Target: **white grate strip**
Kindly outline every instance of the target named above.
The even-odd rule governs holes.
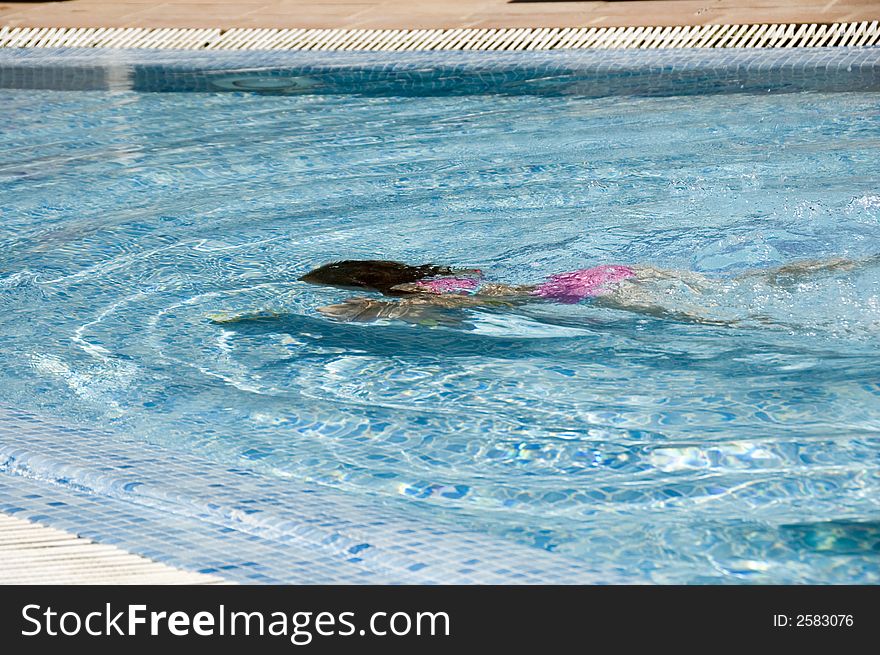
[[[859,22],[824,24],[745,24],[653,27],[573,28],[536,28],[377,30],[235,28],[230,30],[185,28],[31,28],[0,26],[0,48],[86,47],[209,50],[358,50],[391,51],[444,50],[642,49],[659,48],[793,48],[835,46],[880,46],[880,23],[864,21]]]
[[[0,583],[5,584],[216,584],[227,582],[216,576],[185,571],[132,554],[113,546],[102,545],[60,530],[39,525],[20,518],[0,513],[0,558],[4,565]]]

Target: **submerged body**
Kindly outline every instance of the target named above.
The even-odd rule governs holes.
[[[748,272],[732,278],[713,278],[697,272],[665,269],[647,265],[609,264],[552,275],[542,282],[534,285],[509,285],[484,281],[481,270],[431,266],[412,267],[396,262],[374,261],[343,261],[322,266],[303,276],[301,280],[317,284],[377,291],[387,296],[398,296],[395,300],[362,297],[350,298],[342,303],[321,307],[318,311],[327,316],[344,321],[371,321],[379,319],[394,319],[417,323],[457,322],[448,310],[477,306],[512,306],[539,301],[573,304],[587,300],[595,305],[673,319],[720,325],[734,325],[740,319],[719,317],[713,310],[717,304],[712,296],[738,285],[759,283],[777,287],[789,286],[813,275],[848,270],[878,262],[877,256],[864,260],[834,259],[801,261],[770,269]]]

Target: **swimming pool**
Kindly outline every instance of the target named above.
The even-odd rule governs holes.
[[[308,269],[334,259],[386,259],[479,267],[499,282],[530,283],[554,273],[605,263],[650,264],[720,277],[808,258],[870,256],[880,252],[880,102],[876,52],[828,53],[827,58],[859,57],[854,91],[829,71],[816,89],[802,66],[821,57],[749,53],[746,70],[690,52],[650,75],[659,54],[620,53],[618,69],[573,55],[411,57],[403,73],[377,58],[324,56],[324,68],[261,66],[238,54],[206,71],[201,56],[180,54],[177,69],[122,54],[122,75],[109,54],[91,64],[102,84],[76,86],[83,69],[64,78],[55,60],[0,90],[6,120],[0,136],[0,405],[70,427],[66,442],[47,438],[32,443],[76,451],[76,429],[95,466],[119,444],[214,463],[218,474],[241,469],[275,491],[305,485],[373,505],[399,524],[449,525],[618,579],[660,582],[878,582],[880,481],[880,266],[811,279],[783,289],[740,287],[713,299],[724,316],[762,316],[735,327],[695,324],[582,304],[470,309],[460,325],[428,327],[389,322],[350,324],[327,320],[315,308],[359,294],[296,281]],[[217,325],[211,318],[255,311],[275,313],[276,319]],[[60,482],[32,459],[25,477]],[[266,515],[278,509],[278,500],[253,506]],[[187,473],[168,469],[169,489]],[[7,70],[28,63],[7,55]],[[5,475],[24,474],[7,460]]]

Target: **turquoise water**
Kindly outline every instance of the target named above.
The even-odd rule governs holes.
[[[278,478],[313,481],[355,494],[404,500],[412,516],[439,516],[509,539],[667,582],[880,582],[880,267],[820,276],[783,287],[739,284],[711,297],[715,310],[744,319],[736,328],[693,324],[582,304],[469,309],[457,325],[433,328],[396,323],[340,324],[315,311],[354,293],[296,282],[308,268],[339,258],[380,258],[479,267],[497,281],[528,284],[553,273],[605,263],[642,264],[697,271],[719,278],[808,258],[869,256],[880,252],[880,100],[870,93],[588,98],[527,96],[389,97],[0,90],[0,366],[0,401],[76,424],[105,428]],[[274,311],[278,319],[217,326],[209,316]]]

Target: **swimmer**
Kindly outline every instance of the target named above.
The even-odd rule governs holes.
[[[318,308],[319,313],[337,320],[365,322],[381,319],[389,319],[421,324],[456,323],[447,310],[481,306],[516,306],[539,301],[572,304],[587,301],[597,306],[636,312],[662,318],[717,325],[734,325],[742,319],[727,318],[712,309],[719,305],[711,295],[741,284],[760,283],[783,288],[792,286],[810,277],[855,269],[880,262],[879,255],[867,259],[855,260],[840,258],[800,261],[769,269],[749,271],[732,278],[715,278],[696,272],[665,269],[647,265],[608,264],[551,275],[543,281],[533,285],[509,285],[486,280],[481,269],[428,265],[413,266],[398,262],[377,260],[351,260],[328,263],[309,272],[298,279],[308,283],[377,292],[392,300],[363,297],[350,298],[341,303]]]

